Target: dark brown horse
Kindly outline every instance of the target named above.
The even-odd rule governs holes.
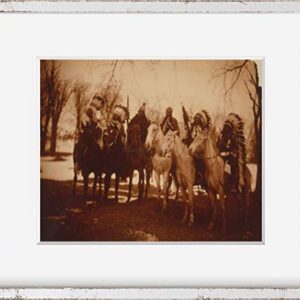
[[[126,158],[125,145],[122,139],[123,139],[121,131],[114,123],[110,123],[104,132],[103,138],[105,158],[105,183],[104,200],[108,200],[108,193],[110,186],[111,176],[115,173],[115,201],[118,202],[118,195],[120,176],[125,177],[127,172],[127,163]]]
[[[244,223],[246,235],[251,234],[248,229],[249,223],[250,203],[251,181],[251,174],[246,162],[246,145],[244,131],[244,122],[238,114],[230,113],[226,119],[222,130],[218,138],[217,145],[222,156],[230,167],[230,175],[227,176],[227,193],[235,191],[236,196],[240,196],[241,200],[241,217]]]
[[[142,140],[142,135],[141,128],[139,124],[132,124],[134,125],[129,124],[127,136],[127,155],[129,171],[129,182],[128,197],[127,202],[129,202],[131,198],[132,182],[134,170],[137,170],[139,174],[138,187],[138,199],[147,198],[148,190],[150,183],[151,169],[151,165],[149,164],[150,158],[148,153],[146,152],[144,144]],[[145,184],[145,178],[144,169],[146,172],[146,187]],[[145,188],[145,195],[144,192],[144,186]]]
[[[86,128],[82,134],[79,140],[75,145],[73,153],[74,173],[73,184],[73,188],[72,192],[75,196],[76,189],[76,185],[78,178],[78,173],[81,171],[83,178],[83,193],[85,197],[87,195],[88,187],[88,179],[90,174],[94,172],[93,193],[94,197],[96,189],[98,180],[99,180],[99,196],[101,196],[101,192],[102,174],[105,160],[104,157],[105,154],[103,150],[103,128],[98,127],[96,128]]]

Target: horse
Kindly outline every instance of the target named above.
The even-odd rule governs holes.
[[[137,170],[139,174],[138,189],[138,198],[140,201],[143,197],[144,191],[144,180],[145,182],[144,170],[145,168],[146,174],[146,182],[145,193],[144,198],[147,199],[149,184],[150,186],[150,180],[151,170],[148,166],[148,155],[146,152],[144,143],[142,142],[141,129],[140,125],[136,123],[132,124],[129,123],[127,134],[127,153],[129,172],[129,182],[128,195],[127,202],[129,202],[131,198],[132,182],[134,170]]]
[[[166,135],[166,143],[164,147],[166,152],[170,151],[175,162],[176,168],[176,176],[179,182],[179,185],[181,189],[183,198],[185,205],[185,210],[183,218],[182,223],[188,222],[189,225],[193,224],[194,220],[194,211],[193,206],[194,196],[193,187],[195,180],[196,174],[196,170],[195,166],[194,159],[188,152],[188,147],[184,143],[178,136],[176,131],[169,131]]]
[[[153,175],[156,183],[159,203],[161,200],[161,193],[160,176],[164,177],[163,178],[163,198],[162,209],[166,209],[167,205],[168,193],[171,183],[170,177],[170,173],[172,168],[172,159],[170,153],[164,153],[162,146],[165,142],[166,137],[165,137],[159,124],[153,121],[148,128],[147,135],[145,143],[145,147],[147,151],[154,150],[154,154],[152,158]],[[174,176],[176,186],[178,186],[177,178]],[[176,200],[178,197],[178,188],[176,194]]]
[[[73,154],[74,171],[73,184],[72,194],[75,195],[76,191],[76,184],[78,179],[78,175],[81,170],[83,178],[83,193],[85,197],[87,195],[88,187],[88,179],[90,174],[94,172],[93,191],[93,196],[95,196],[96,189],[98,178],[99,180],[99,197],[101,197],[101,193],[102,175],[104,164],[103,137],[103,127],[99,126],[95,128],[85,128],[85,130],[82,134],[78,142],[75,144]]]
[[[231,187],[232,189],[232,185],[237,184],[237,194],[241,196],[242,200],[240,213],[241,217],[244,221],[245,228],[248,226],[249,216],[250,202],[251,182],[251,174],[249,169],[246,164],[246,151],[244,131],[244,122],[238,114],[234,113],[230,113],[227,117],[224,123],[223,128],[220,133],[217,141],[217,145],[221,153],[226,155],[224,159],[230,160],[234,160],[231,167]],[[235,165],[235,170],[232,169]],[[233,158],[233,152],[235,158]]]
[[[224,184],[224,169],[225,165],[224,160],[220,157],[215,148],[209,133],[210,132],[206,130],[202,131],[201,129],[197,128],[193,142],[189,145],[189,153],[193,156],[197,158],[202,158],[204,165],[204,175],[207,187],[208,197],[211,203],[213,211],[211,220],[208,226],[208,229],[211,230],[215,228],[217,213],[216,199],[218,194],[221,206],[222,212],[222,229],[224,233],[226,230],[226,209],[225,205]]]
[[[110,122],[104,132],[103,139],[105,158],[105,170],[104,168],[105,176],[105,181],[104,200],[108,200],[108,193],[110,185],[110,182],[112,174],[115,174],[115,201],[118,202],[118,194],[120,177],[124,175],[124,173],[126,166],[126,159],[125,146],[122,140],[121,130],[114,124]]]

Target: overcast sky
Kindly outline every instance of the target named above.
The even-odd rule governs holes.
[[[238,63],[237,61],[211,60],[139,60],[128,61],[124,60],[120,60],[117,64],[114,77],[122,83],[121,94],[123,100],[123,104],[126,105],[126,99],[129,95],[130,103],[130,113],[131,117],[135,114],[141,104],[145,101],[151,108],[163,113],[167,106],[172,106],[174,111],[174,115],[181,123],[182,119],[181,104],[185,106],[187,110],[194,113],[201,109],[206,109],[213,115],[221,115],[224,119],[229,112],[235,112],[241,115],[245,121],[247,128],[252,120],[251,104],[243,80],[248,80],[247,72],[241,73],[241,78],[235,87],[230,101],[224,102],[224,84],[223,77],[214,77],[224,66]],[[62,77],[71,80],[83,80],[91,85],[92,95],[96,90],[96,85],[103,81],[108,82],[115,61],[91,60],[66,60],[60,61]],[[72,117],[65,112],[60,123],[61,128],[67,122],[73,122]],[[260,80],[262,75],[262,61],[256,61],[258,68]],[[228,77],[228,87],[232,79]],[[68,106],[72,105],[73,98]]]

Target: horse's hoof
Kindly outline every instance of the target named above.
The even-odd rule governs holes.
[[[208,226],[208,230],[210,231],[214,230],[215,225],[214,224],[213,222],[210,222]]]

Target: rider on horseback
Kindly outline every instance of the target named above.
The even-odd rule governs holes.
[[[117,131],[117,136],[119,136],[121,144],[120,151],[120,157],[126,157],[125,147],[126,141],[126,134],[125,130],[124,125],[126,121],[129,117],[129,113],[126,107],[125,107],[121,105],[116,105],[113,112],[112,119],[112,120],[108,126]],[[121,179],[126,179],[127,171],[127,167],[125,163],[122,167],[122,171],[120,169]]]
[[[140,126],[141,134],[141,140],[143,144],[145,143],[147,135],[147,130],[150,124],[150,123],[145,114],[146,107],[146,103],[143,103],[143,104],[139,109],[137,113],[131,120],[129,126],[133,126],[133,125],[137,124]]]
[[[209,131],[211,128],[211,118],[209,114],[206,110],[201,110],[194,115],[193,120],[190,131],[191,135],[190,139],[192,142],[197,133],[197,130],[204,131]],[[205,182],[204,175],[205,168],[204,164],[203,159],[197,159],[196,164],[196,181],[202,186],[206,188],[207,187],[207,183]]]
[[[111,126],[115,127],[118,131],[120,135],[122,143],[125,145],[126,137],[125,129],[124,128],[124,124],[129,115],[127,108],[121,105],[116,105],[113,112],[112,120],[110,126]]]
[[[98,142],[100,132],[98,128],[103,120],[104,119],[103,115],[104,113],[103,111],[105,107],[106,102],[104,98],[99,94],[95,94],[91,101],[82,117],[80,125],[79,139],[77,144],[78,160],[79,165],[81,164],[83,155],[88,145],[92,140]]]
[[[226,121],[217,143],[217,146],[219,149],[221,157],[223,158],[226,164],[225,171],[229,179],[229,182],[227,181],[229,184],[228,189],[234,192],[238,190],[238,182],[239,178],[238,169],[238,145],[237,141],[232,133],[233,129],[234,129],[231,123],[227,122]]]
[[[96,94],[92,99],[85,113],[82,118],[81,123],[81,131],[83,132],[87,127],[91,127],[95,128],[98,124],[101,119],[103,119],[103,110],[105,106],[106,103],[105,98],[103,98],[100,94]]]
[[[163,130],[163,134],[166,135],[169,130],[173,131],[177,131],[177,135],[179,135],[179,130],[178,121],[172,116],[173,110],[171,107],[168,107],[166,110],[166,114],[164,119],[162,123],[161,124],[161,129]]]
[[[202,111],[198,112],[194,115],[193,122],[191,125],[191,130],[192,138],[194,137],[197,129],[200,129],[201,131],[205,130],[209,130],[211,127],[211,119],[207,111],[205,110],[200,110]]]

